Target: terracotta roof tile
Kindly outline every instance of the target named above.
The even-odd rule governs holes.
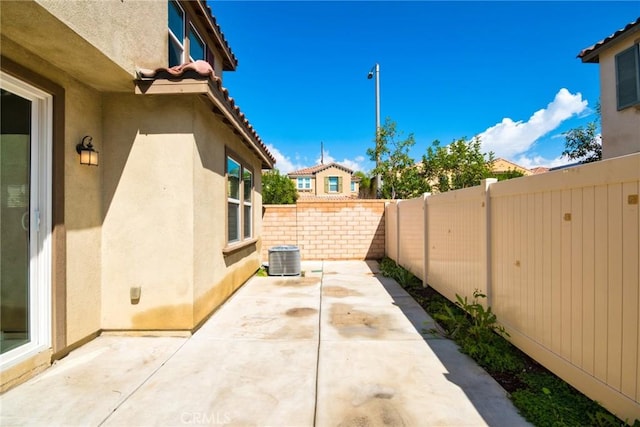
[[[596,54],[599,49],[613,40],[618,38],[624,34],[629,33],[635,30],[640,30],[640,16],[635,21],[631,22],[624,27],[618,30],[609,36],[591,46],[586,48],[579,52],[577,57],[582,59],[583,62],[598,62],[598,55]]]
[[[209,63],[205,61],[198,60],[198,61],[188,63],[172,67],[162,67],[154,70],[142,69],[138,69],[137,73],[140,79],[166,79],[205,78],[212,82],[222,95],[230,111],[234,112],[247,131],[252,136],[259,147],[269,158],[274,163],[276,162],[275,158],[270,152],[244,114],[236,104],[234,99],[230,97],[227,89],[223,87],[221,79],[217,76]]]
[[[289,173],[288,176],[313,175],[323,170],[327,169],[331,167],[335,167],[343,170],[349,173],[354,173],[351,169],[334,162],[325,165],[324,164],[318,165],[311,167],[305,168],[295,171]]]
[[[549,168],[547,167],[536,167],[531,169],[530,169],[533,174],[539,174],[549,172]]]
[[[342,195],[344,194],[336,195],[319,195],[299,193],[298,201],[341,201],[358,199],[358,195]]]
[[[224,61],[226,66],[225,70],[235,70],[238,64],[238,61],[223,33],[220,26],[218,25],[217,20],[212,12],[211,8],[204,0],[198,0],[197,3],[202,13],[201,18],[204,18],[213,29],[218,40],[222,46],[221,47],[228,56],[228,61]]]

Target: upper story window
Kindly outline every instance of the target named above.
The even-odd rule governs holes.
[[[169,50],[168,54],[170,67],[197,60],[206,60],[214,67],[213,55],[208,50],[206,44],[183,7],[176,0],[169,0],[168,4],[169,42]]]
[[[334,193],[341,192],[341,181],[340,177],[335,176],[331,176],[331,177],[326,178],[326,192],[330,193]]]
[[[310,190],[311,188],[311,178],[309,177],[298,177],[297,180],[297,189],[300,190]]]
[[[640,104],[640,44],[636,44],[631,47],[619,53],[615,57],[616,79],[617,103],[617,108],[620,110],[631,106]]]
[[[190,25],[189,38],[189,54],[191,61],[202,60],[206,60],[206,54],[205,45],[201,38],[193,26],[194,25]]]
[[[169,67],[179,65],[183,63],[184,48],[185,30],[185,13],[176,1],[169,1]]]
[[[351,184],[351,192],[355,192],[356,190],[356,182],[352,181]]]

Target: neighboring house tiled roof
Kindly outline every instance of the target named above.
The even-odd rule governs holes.
[[[537,167],[530,169],[533,175],[538,174],[545,173],[549,171],[549,168],[547,167]]]
[[[530,172],[529,169],[523,167],[513,162],[503,158],[495,158],[492,164],[492,172],[506,172],[505,169],[497,169],[500,165],[504,166],[508,166],[507,170],[510,169],[525,173],[526,172]]]
[[[346,167],[334,162],[325,165],[323,164],[301,169],[296,171],[290,172],[288,175],[289,177],[306,176],[314,175],[319,172],[331,167],[335,167],[342,170],[346,171],[348,173],[352,174],[353,172],[352,170]]]
[[[640,30],[640,16],[636,20],[626,25],[624,28],[620,29],[609,36],[589,47],[582,50],[577,56],[577,57],[582,59],[582,62],[588,62],[595,63],[599,62],[599,53],[602,48],[613,40],[628,36]]]
[[[326,194],[320,195],[316,195],[305,193],[299,193],[298,201],[310,201],[314,200],[323,201],[342,201],[358,199],[358,196],[354,195],[348,195],[342,194],[332,195]]]
[[[152,80],[161,79],[178,80],[192,78],[200,79],[207,78],[222,96],[229,111],[235,115],[246,131],[252,138],[258,149],[271,160],[272,165],[276,162],[275,158],[270,152],[244,114],[236,104],[233,98],[229,96],[228,90],[222,86],[222,82],[208,62],[200,60],[168,68],[162,67],[154,70],[138,69],[138,76],[139,80]]]

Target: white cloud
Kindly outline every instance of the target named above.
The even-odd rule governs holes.
[[[575,161],[570,159],[565,156],[560,156],[553,159],[547,159],[540,156],[527,156],[526,154],[522,154],[513,161],[524,168],[531,169],[537,167],[546,167],[550,168],[575,163]]]
[[[553,101],[544,109],[536,111],[526,122],[520,121],[515,122],[510,118],[505,118],[499,123],[478,135],[481,139],[482,146],[485,151],[493,151],[497,157],[504,157],[510,159],[529,150],[538,139],[555,129],[564,121],[583,112],[587,107],[588,102],[582,99],[581,93],[571,94],[566,88],[560,88]]]
[[[336,160],[334,157],[329,154],[329,151],[325,150],[323,153],[323,160],[319,156],[316,160],[316,164],[320,164],[321,160],[326,164],[334,162],[344,166],[354,171],[364,171],[363,163],[365,160],[365,156],[357,156],[353,159],[348,159],[346,158],[341,161]]]
[[[284,154],[273,145],[267,143],[267,147],[276,160],[275,168],[279,170],[281,174],[286,174],[296,170],[302,169],[320,164],[322,158],[318,157],[313,164],[305,164],[309,162],[306,157],[302,157],[296,153],[294,159]],[[341,161],[336,160],[326,149],[324,152],[324,164],[335,162],[355,171],[364,171],[365,169],[362,163],[366,160],[364,156],[357,156],[353,159],[348,159],[346,158]]]
[[[277,168],[282,174],[286,174],[295,170],[301,169],[306,166],[304,166],[296,162],[292,161],[290,157],[287,156],[280,152],[277,148],[270,144],[267,144],[267,148],[276,160],[275,168]],[[299,157],[295,159],[299,162]]]

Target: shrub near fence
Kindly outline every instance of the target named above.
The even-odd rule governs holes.
[[[623,419],[640,419],[640,317],[640,218],[638,201],[640,186],[640,154],[628,156],[502,182],[487,180],[479,187],[424,197],[419,201],[391,203],[387,206],[387,245],[387,255],[451,300],[458,294],[471,296],[475,287],[485,291],[496,315],[511,337],[512,342],[566,381]],[[407,233],[421,234],[424,246],[416,245],[412,254],[400,242]],[[422,268],[416,268],[416,257],[422,255]],[[402,215],[416,218],[413,222],[402,221]]]

